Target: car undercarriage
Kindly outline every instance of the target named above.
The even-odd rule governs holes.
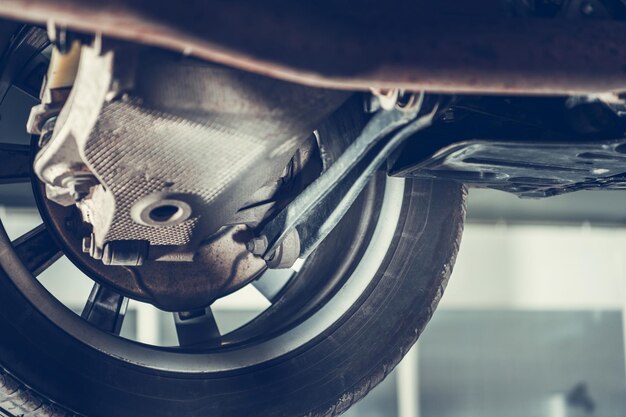
[[[31,183],[43,225],[13,242],[1,235],[0,261],[7,287],[4,304],[19,303],[19,313],[5,312],[0,331],[17,339],[57,338],[47,363],[37,371],[20,364],[37,355],[0,344],[0,369],[41,395],[40,406],[22,415],[50,415],[330,416],[340,414],[378,383],[416,340],[441,297],[460,242],[466,187],[492,188],[527,198],[542,198],[583,190],[622,189],[626,187],[626,3],[619,0],[523,0],[346,2],[327,0],[304,5],[281,1],[192,1],[0,0],[5,46],[0,62],[0,98],[13,86],[37,100],[25,128],[32,137],[31,145],[0,144],[0,181]],[[81,317],[66,317],[31,281],[63,254],[95,282]],[[180,346],[169,349],[128,344],[118,338],[129,298],[173,313]],[[230,335],[221,335],[210,313],[213,302],[248,285],[264,288],[273,306],[253,322]],[[110,391],[128,389],[118,405],[75,398],[82,384]],[[304,386],[324,379],[309,399],[294,391],[288,401],[260,400],[291,389],[291,377]],[[78,358],[72,376],[60,382],[56,376],[70,354]],[[28,323],[28,316],[54,317],[55,326]],[[287,282],[267,278],[269,271],[290,271]],[[161,408],[146,405],[165,385]],[[358,345],[372,345],[370,357],[355,350]],[[128,388],[145,383],[145,391]]]

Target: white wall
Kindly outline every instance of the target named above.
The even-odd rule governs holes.
[[[466,228],[455,268],[440,308],[471,308],[482,309],[489,308],[532,309],[622,309],[626,301],[626,230],[617,228],[591,228],[586,226],[517,226],[469,224]]]

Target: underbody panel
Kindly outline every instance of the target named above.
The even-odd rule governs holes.
[[[162,47],[261,74],[310,85],[342,89],[397,88],[443,92],[471,92],[541,94],[602,93],[626,90],[626,28],[624,4],[619,1],[591,2],[592,8],[581,13],[579,2],[538,2],[531,8],[527,2],[494,0],[432,2],[428,0],[375,2],[365,1],[361,4],[329,0],[307,3],[278,0],[260,2],[242,0],[218,1],[193,0],[182,4],[170,1],[124,0],[5,0],[0,3],[0,14],[11,18],[51,24],[91,34],[96,33]]]

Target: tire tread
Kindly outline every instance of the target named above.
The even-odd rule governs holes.
[[[0,367],[0,415],[7,414],[12,417],[78,417],[78,415],[69,412],[41,396],[18,381]]]

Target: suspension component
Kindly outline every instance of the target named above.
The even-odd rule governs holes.
[[[299,257],[305,257],[312,252],[339,222],[376,171],[382,164],[409,136],[430,125],[438,109],[438,102],[436,98],[424,107],[424,95],[420,93],[416,98],[405,98],[405,104],[389,110],[382,109],[374,114],[361,133],[353,143],[322,175],[293,201],[259,230],[253,245],[257,253],[262,252],[257,247],[256,242],[266,242],[262,256],[270,265],[273,258],[280,253],[282,258],[284,250],[282,246],[289,240],[297,239],[298,254],[276,264],[281,268],[288,267]]]

